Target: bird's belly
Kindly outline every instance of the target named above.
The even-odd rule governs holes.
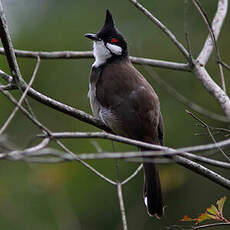
[[[88,95],[89,96],[91,109],[93,113],[94,116],[104,122],[107,126],[111,128],[113,132],[119,135],[121,135],[126,136],[126,135],[123,131],[121,125],[121,123],[117,117],[116,114],[114,114],[112,110],[107,108],[103,107],[97,99],[96,97],[96,93],[95,89],[91,84]]]

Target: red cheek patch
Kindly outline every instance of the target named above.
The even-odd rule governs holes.
[[[115,38],[112,38],[110,42],[113,43],[117,43],[119,41]]]

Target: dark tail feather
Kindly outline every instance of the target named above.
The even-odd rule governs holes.
[[[158,219],[159,218],[163,215],[163,201],[161,189],[160,180],[158,170],[155,164],[156,163],[149,163],[145,162],[144,164],[143,162],[144,170],[144,201],[147,207],[148,214],[151,216],[155,215]]]

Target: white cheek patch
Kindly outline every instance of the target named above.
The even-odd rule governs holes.
[[[117,55],[121,55],[122,53],[122,48],[119,46],[108,43],[107,42],[106,46],[113,54]]]
[[[94,43],[93,54],[95,58],[95,61],[93,65],[95,67],[101,66],[100,65],[105,63],[107,59],[111,57],[112,56],[110,52],[105,46],[103,41],[94,41]]]
[[[145,196],[144,199],[144,203],[146,207],[148,206],[147,203],[147,196]]]

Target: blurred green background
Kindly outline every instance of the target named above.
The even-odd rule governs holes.
[[[33,164],[18,162],[0,161],[0,229],[8,230],[21,230],[32,229],[36,230],[111,229],[121,229],[121,222],[116,187],[107,183],[78,163],[43,164]],[[92,0],[69,0],[65,1],[51,0],[4,0],[3,2],[14,46],[16,49],[49,51],[60,50],[83,51],[92,49],[92,45],[83,35],[88,32],[97,32],[104,23],[105,11],[108,7],[113,14],[118,28],[128,40],[130,55],[182,62],[186,62],[181,54],[165,35],[133,6],[128,1]],[[127,184],[123,188],[125,204],[129,229],[162,229],[167,226],[184,224],[177,221],[185,215],[196,216],[225,194],[229,198],[229,191],[200,176],[174,164],[159,165],[166,206],[166,217],[160,221],[153,218],[148,217],[142,199],[142,191],[143,177],[142,172]],[[185,96],[202,106],[218,113],[222,113],[220,108],[212,97],[203,88],[198,80],[193,75],[183,72],[148,67],[148,72],[142,66],[136,66],[151,83],[159,96],[165,124],[165,145],[173,147],[179,147],[212,142],[207,135],[197,136],[193,134],[205,132],[202,128],[196,126],[196,121],[184,112],[186,107],[177,101],[155,82],[147,73],[154,72]],[[91,113],[87,97],[88,87],[88,76],[93,59],[73,60],[42,60],[33,88],[55,99],[87,112]],[[146,0],[141,2],[171,30],[185,46],[184,23],[184,1],[166,1]],[[49,108],[29,98],[29,100],[38,119],[52,131],[94,131],[98,129]],[[11,142],[20,149],[28,146],[34,136],[40,131],[18,111],[5,133]],[[195,8],[189,3],[189,29],[193,56],[198,55],[208,32]],[[230,63],[229,47],[230,31],[230,16],[228,15],[225,21],[218,44],[224,61]],[[75,153],[97,152],[91,140],[69,140],[63,142]],[[112,179],[116,178],[115,164],[113,160],[89,161],[89,163],[104,174]],[[18,58],[21,71],[25,80],[29,81],[35,66],[35,60]],[[5,122],[14,107],[0,94],[0,127]],[[120,164],[120,174],[123,179],[130,175],[138,164],[133,162],[122,162]],[[219,83],[218,69],[213,54],[208,65],[208,69],[215,81]],[[201,0],[210,19],[216,10],[217,1]],[[113,151],[111,141],[96,141],[104,151]],[[227,128],[226,124],[211,120],[203,116],[198,116],[212,126]],[[136,149],[129,146],[115,143],[115,151],[126,151]],[[9,72],[5,57],[1,56],[0,69]],[[230,202],[228,199],[225,208],[226,218],[230,215]],[[226,84],[229,91],[230,76],[229,72],[225,71]],[[226,171],[210,167],[225,176],[230,176]],[[218,152],[217,159],[223,159]],[[20,95],[14,92],[15,97]],[[217,137],[218,140],[224,137]]]

